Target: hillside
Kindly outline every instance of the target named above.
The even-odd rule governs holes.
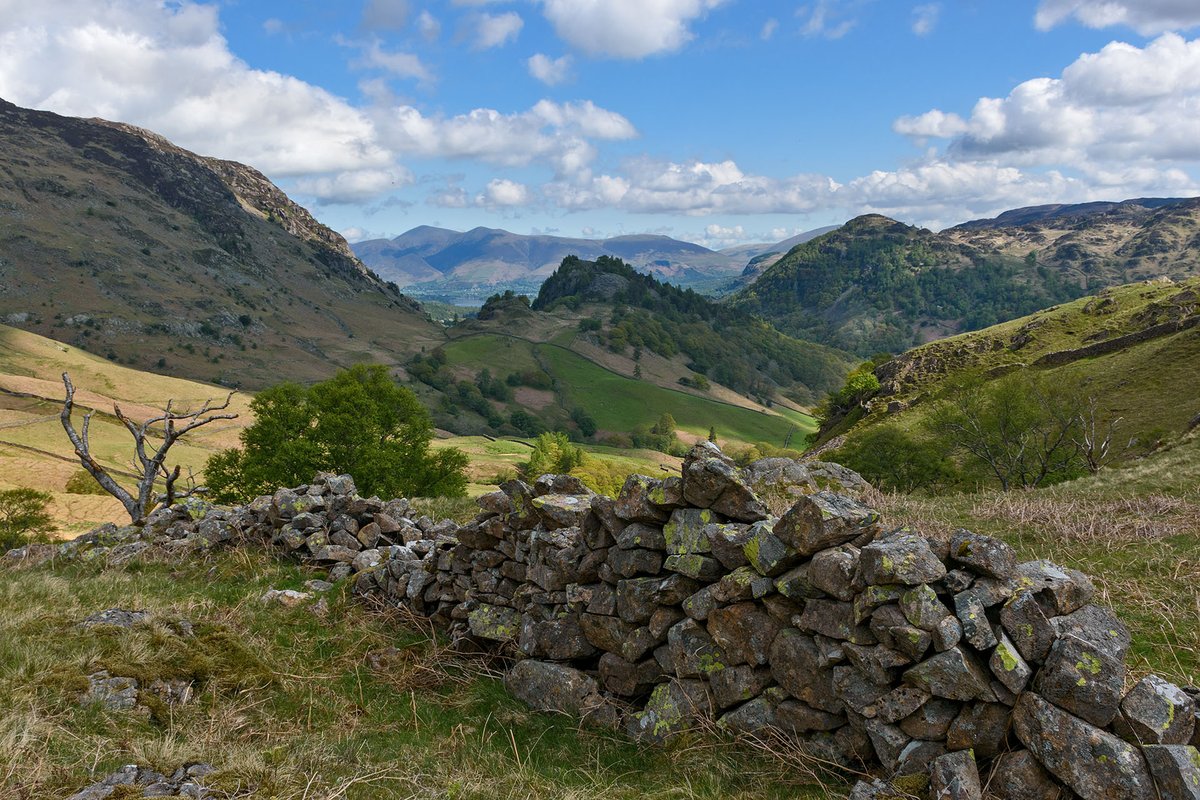
[[[1053,270],[1028,263],[1024,260],[954,241],[950,237],[900,223],[878,214],[854,218],[837,230],[800,245],[762,273],[755,282],[735,295],[730,302],[743,312],[761,315],[785,333],[865,355],[880,351],[899,352],[917,344],[996,323],[1078,295],[1080,286]]]
[[[855,432],[868,425],[883,424],[917,431],[934,401],[948,384],[965,375],[982,375],[992,380],[1024,366],[1053,377],[1053,384],[1078,387],[1096,402],[1099,419],[1120,419],[1116,444],[1118,460],[1130,461],[1184,433],[1200,414],[1200,376],[1195,369],[1200,360],[1200,277],[1181,282],[1162,279],[1113,288],[989,328],[927,344],[896,357],[874,369],[881,388],[865,402],[866,416],[860,411],[825,428],[822,439],[844,432],[861,417]]]
[[[701,246],[658,235],[631,235],[598,240],[540,235],[519,235],[504,230],[479,227],[465,233],[422,225],[394,238],[370,240],[353,244],[354,252],[369,266],[386,279],[408,289],[414,296],[461,304],[481,304],[488,295],[503,290],[532,294],[568,255],[590,260],[602,256],[619,257],[639,270],[682,285],[694,285],[731,278],[741,272],[746,260],[710,250]]]
[[[316,380],[360,359],[393,363],[443,336],[414,303],[362,266],[339,235],[318,223],[259,173],[244,165],[197,156],[134,126],[26,110],[0,100],[0,321],[105,355],[121,363],[230,386],[260,387],[285,378]]]
[[[951,241],[1031,260],[1069,276],[1090,290],[1161,276],[1182,279],[1200,274],[1200,199],[1148,198],[1120,202],[1041,206],[1012,210],[993,219],[968,222],[943,232]]]

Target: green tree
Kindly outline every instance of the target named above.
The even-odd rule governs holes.
[[[663,436],[673,436],[677,428],[677,424],[672,415],[668,412],[664,412],[659,418],[655,425],[651,429],[651,433]]]
[[[526,476],[534,478],[543,474],[565,474],[583,464],[583,454],[580,448],[571,444],[567,435],[562,432],[547,432],[539,435],[535,441],[529,462],[525,467]]]
[[[957,477],[953,464],[947,459],[941,444],[929,438],[921,439],[890,425],[877,425],[851,436],[841,448],[829,454],[828,458],[856,471],[876,487],[888,491],[910,492],[919,489],[929,489],[953,483]]]
[[[0,491],[0,554],[39,538],[46,538],[43,530],[51,526],[52,520],[47,511],[47,507],[52,498],[51,494],[29,488],[19,488]]]
[[[384,496],[460,496],[465,493],[467,456],[457,449],[430,450],[433,431],[429,414],[410,390],[395,383],[383,366],[357,365],[307,389],[294,383],[283,383],[259,393],[251,403],[256,422],[241,433],[242,449],[218,452],[207,462],[206,479],[215,499],[225,502],[238,502],[288,486],[306,483],[319,471],[350,473],[362,494]]]
[[[988,382],[978,378],[970,378],[954,383],[930,414],[927,424],[948,451],[960,453],[966,462],[997,481],[1002,489],[1039,487],[1066,480],[1082,473],[1083,460],[1079,443],[1084,397],[1079,387],[1071,382],[1025,369],[1020,369],[999,379]]]
[[[717,435],[714,426],[710,426],[708,434],[708,441],[715,444],[717,443]]]

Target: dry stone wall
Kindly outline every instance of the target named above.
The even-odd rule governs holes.
[[[142,532],[98,531],[66,547],[69,552],[118,560],[148,545],[188,548],[254,540],[268,543],[353,583],[354,592],[422,613],[452,636],[515,658],[506,681],[511,691],[534,708],[571,713],[646,741],[662,741],[709,720],[733,732],[773,732],[794,737],[821,758],[888,777],[857,784],[853,798],[897,797],[897,785],[939,800],[988,796],[1016,800],[1081,797],[1087,800],[1200,800],[1200,733],[1195,722],[1197,693],[1149,675],[1126,690],[1129,632],[1108,608],[1092,603],[1096,589],[1087,575],[1044,561],[1019,563],[1011,547],[999,540],[959,530],[946,540],[888,525],[861,501],[867,485],[837,465],[770,459],[741,470],[714,446],[703,442],[689,453],[679,478],[630,477],[617,498],[595,495],[572,476],[544,476],[532,485],[512,480],[478,501],[482,512],[468,525],[414,518],[407,501],[358,497],[347,476],[327,476],[234,510],[174,508],[155,513]]]

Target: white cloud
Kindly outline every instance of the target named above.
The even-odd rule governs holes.
[[[515,12],[507,12],[500,14],[480,13],[473,18],[474,37],[473,48],[483,50],[501,46],[516,39],[524,23],[520,15]]]
[[[441,25],[438,19],[433,16],[429,11],[423,10],[418,16],[416,22],[416,27],[421,36],[428,41],[436,40],[440,36],[441,30]]]
[[[541,53],[537,53],[528,59],[527,63],[530,74],[539,81],[551,86],[562,84],[570,78],[570,71],[572,60],[570,55],[566,55],[553,59]]]
[[[317,198],[319,204],[361,203],[413,183],[413,173],[402,167],[394,167],[389,169],[348,171],[341,172],[334,175],[298,178],[294,183],[299,191]]]
[[[1200,40],[1187,41],[1176,34],[1165,34],[1142,48],[1114,41],[1097,53],[1082,55],[1057,78],[1037,78],[1020,83],[1004,98],[980,98],[967,119],[937,110],[895,121],[894,129],[909,136],[950,138],[946,154],[960,160],[991,160],[1002,158],[1008,163],[1022,165],[1054,165],[1082,170],[1102,168],[1106,164],[1129,165],[1171,161],[1200,162]]]
[[[476,197],[476,204],[485,207],[504,207],[509,208],[527,205],[531,198],[530,190],[523,184],[506,179],[493,179],[487,185],[483,193]]]
[[[777,31],[779,26],[779,21],[775,18],[769,18],[763,25],[760,31],[760,38],[764,41],[769,41]]]
[[[1047,30],[1072,18],[1089,28],[1103,28],[1113,26],[1127,26],[1146,36],[1154,35],[1168,31],[1180,31],[1200,26],[1200,5],[1194,0],[1042,0],[1035,15],[1035,24],[1039,30]]]
[[[431,195],[426,201],[428,205],[444,208],[466,208],[470,203],[470,199],[465,189],[457,186],[450,186]]]
[[[363,10],[361,21],[362,27],[371,30],[395,31],[403,28],[407,19],[409,9],[407,0],[367,0]]]
[[[799,7],[796,13],[804,22],[801,27],[802,34],[808,37],[823,37],[829,39],[839,39],[846,35],[857,23],[857,19],[850,15],[849,10],[836,0],[816,0],[813,4]]]
[[[542,0],[544,13],[562,39],[588,54],[620,58],[639,59],[653,54],[676,51],[694,37],[689,25],[728,0]]]
[[[403,52],[391,52],[384,49],[378,41],[373,41],[365,46],[362,56],[354,62],[354,67],[380,69],[402,78],[411,78],[423,81],[428,81],[432,79],[432,75],[417,55]]]
[[[926,36],[932,33],[937,24],[940,15],[941,7],[939,3],[929,3],[914,7],[912,29],[913,33],[919,36]]]

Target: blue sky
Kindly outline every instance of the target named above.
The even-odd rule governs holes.
[[[422,223],[464,229],[480,225],[579,236],[658,232],[715,246],[776,239],[871,211],[936,228],[1022,205],[1159,195],[1200,195],[1200,4],[1193,0],[994,0],[749,2],[745,0],[423,0],[162,2],[157,0],[0,0],[0,97],[19,104],[80,116],[100,116],[146,126],[199,153],[244,161],[262,170],[322,220],[353,239],[395,235]]]

